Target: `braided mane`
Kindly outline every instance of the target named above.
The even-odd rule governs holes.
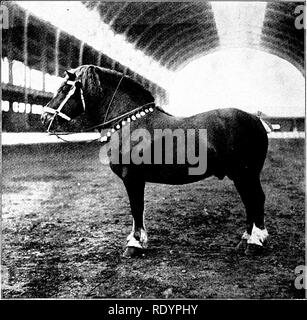
[[[155,100],[153,96],[150,91],[146,89],[139,83],[128,76],[116,71],[92,65],[85,65],[75,69],[75,71],[77,76],[81,75],[83,85],[86,92],[93,96],[101,96],[103,89],[103,85],[112,87],[112,89],[116,87],[123,76],[123,78],[119,90],[127,93],[132,99],[138,103],[138,100],[142,99],[142,101],[146,100],[148,102],[154,102]]]

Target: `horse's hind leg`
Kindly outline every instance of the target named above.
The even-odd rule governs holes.
[[[262,246],[268,235],[267,231],[264,225],[264,208],[265,196],[261,186],[259,174],[245,172],[245,173],[238,176],[234,179],[234,183],[240,195],[245,207],[247,216],[246,225],[246,230],[243,235],[239,247],[246,248],[246,253],[256,253],[262,249]]]
[[[129,176],[125,177],[123,181],[127,191],[130,203],[131,211],[133,218],[133,226],[132,231],[127,238],[127,242],[126,249],[124,253],[124,257],[131,257],[136,255],[140,252],[147,247],[147,236],[145,228],[143,215],[144,207],[144,197],[145,181],[141,179],[138,179],[136,175],[132,176],[134,177]]]

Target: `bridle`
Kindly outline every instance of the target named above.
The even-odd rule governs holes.
[[[72,86],[70,90],[57,109],[53,109],[47,106],[44,107],[44,112],[54,114],[48,126],[47,131],[49,134],[56,135],[57,137],[65,142],[70,142],[60,137],[60,134],[55,132],[50,132],[50,129],[55,118],[58,116],[69,122],[73,119],[68,116],[61,111],[69,100],[72,97],[78,87],[80,90],[80,96],[84,112],[86,111],[86,106],[81,82],[78,80],[75,81],[69,80],[65,83]],[[121,121],[123,119],[132,116],[137,112],[137,113],[143,110],[147,106],[156,104],[154,102],[150,102],[136,108],[119,116],[113,118],[107,121],[107,117],[117,92],[118,91],[122,81],[125,76],[123,75],[119,81],[117,86],[110,101],[106,111],[103,123],[94,126],[85,130],[87,131],[91,131],[95,129],[102,129],[106,127],[112,123]],[[151,113],[154,109],[149,108]],[[92,141],[99,140],[101,138],[92,140]],[[68,132],[63,134],[69,134]]]
[[[44,107],[44,112],[50,113],[54,115],[53,116],[48,126],[47,131],[49,133],[54,120],[58,115],[60,117],[67,121],[71,121],[72,119],[61,111],[64,107],[70,98],[72,97],[78,87],[80,90],[80,95],[82,103],[83,108],[84,112],[86,109],[84,97],[82,87],[82,85],[80,81],[73,81],[69,80],[65,83],[72,86],[70,90],[66,96],[57,109],[53,109],[47,106]]]

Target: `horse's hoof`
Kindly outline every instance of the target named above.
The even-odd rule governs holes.
[[[145,250],[135,247],[126,247],[125,252],[124,250],[123,257],[126,258],[131,258],[139,256],[141,256],[144,251]]]
[[[263,250],[263,246],[258,245],[254,244],[247,244],[247,249],[246,247],[245,254],[248,256],[255,256],[263,254],[264,248]]]
[[[242,239],[236,247],[236,251],[245,251],[247,248],[247,241],[248,240]]]

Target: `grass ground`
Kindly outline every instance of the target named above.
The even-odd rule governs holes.
[[[245,213],[240,198],[230,180],[220,181],[214,178],[183,186],[170,186],[150,184],[146,188],[146,218],[150,247],[144,257],[127,260],[121,257],[125,240],[131,229],[132,222],[129,211],[129,203],[122,183],[111,171],[108,166],[99,161],[99,146],[94,144],[53,145],[13,147],[3,147],[2,230],[2,289],[4,298],[196,298],[303,298],[304,292],[294,288],[295,267],[305,264],[305,196],[304,173],[304,140],[272,140],[262,176],[263,187],[266,194],[266,223],[270,237],[263,256],[251,257],[236,253],[234,249],[244,230]]]

